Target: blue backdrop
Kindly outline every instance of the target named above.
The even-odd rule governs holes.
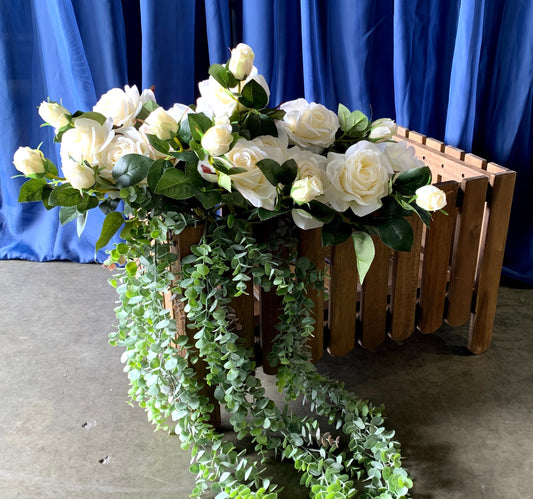
[[[35,108],[48,97],[61,101],[69,110],[89,109],[107,89],[132,83],[144,88],[155,85],[158,102],[167,107],[175,102],[192,103],[196,96],[196,82],[206,78],[209,63],[226,61],[230,47],[243,40],[254,48],[257,63],[270,85],[274,104],[302,96],[336,109],[338,101],[379,117],[392,116],[398,123],[516,170],[518,177],[503,273],[533,284],[533,220],[526,215],[532,186],[533,2],[526,0],[357,0],[56,0],[1,0],[0,5],[0,118],[3,128],[0,138],[0,259],[19,258],[39,261],[61,259],[85,262],[94,260],[94,246],[103,217],[91,212],[85,234],[78,240],[74,224],[60,227],[55,209],[47,212],[38,204],[17,204],[17,195],[22,182],[12,164],[12,155],[20,144],[35,147],[42,141],[45,154],[55,160],[57,156],[50,129],[39,127],[41,121]]]

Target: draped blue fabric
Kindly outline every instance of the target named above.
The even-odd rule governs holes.
[[[57,160],[56,146],[50,144],[51,130],[40,129],[36,106],[47,97],[59,100],[69,109],[89,109],[108,88],[134,83],[143,88],[154,86],[159,103],[167,108],[175,102],[192,103],[197,96],[197,82],[206,77],[209,63],[226,61],[231,47],[242,41],[253,46],[257,65],[271,87],[271,105],[303,96],[336,110],[338,102],[376,117],[391,116],[400,124],[518,171],[518,178],[504,267],[505,274],[533,284],[533,221],[524,215],[532,185],[533,31],[533,2],[526,0],[448,0],[195,0],[3,0],[0,4],[0,95],[4,96],[0,117],[5,129],[0,137],[0,258],[93,260],[93,245],[102,219],[92,213],[85,233],[79,241],[72,225],[58,226],[56,209],[47,212],[37,204],[16,204],[21,178],[11,179],[16,172],[10,161],[18,145],[36,146],[45,140],[44,153]]]

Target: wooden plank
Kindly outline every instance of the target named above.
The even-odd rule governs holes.
[[[467,322],[470,318],[475,278],[483,217],[487,193],[488,177],[478,177],[462,181],[461,188],[463,195],[462,203],[458,211],[456,234],[452,263],[450,281],[448,293],[448,305],[446,321],[450,326],[459,326]]]
[[[410,252],[395,252],[393,263],[393,274],[391,304],[391,326],[390,337],[396,341],[404,341],[414,332],[415,328],[416,312],[420,265],[420,258],[421,244],[423,229],[423,223],[418,216],[413,215],[407,219],[413,228],[414,238],[413,246]]]
[[[329,353],[333,356],[341,356],[350,352],[355,346],[356,309],[357,297],[357,284],[358,280],[354,245],[351,238],[344,242],[331,248],[330,267],[329,306],[328,318],[330,333]]]
[[[455,147],[453,146],[447,145],[446,144],[444,153],[448,155],[457,160],[463,160],[465,155],[465,151],[461,149]]]
[[[465,163],[468,165],[474,166],[484,170],[488,169],[487,168],[487,160],[484,159],[471,153],[466,153],[464,159]]]
[[[426,238],[424,250],[422,281],[420,295],[420,316],[418,322],[418,329],[424,333],[431,333],[437,330],[443,323],[447,280],[451,254],[453,245],[456,213],[456,202],[458,183],[454,182],[447,182],[439,185],[447,194],[447,205],[445,209],[448,215],[434,211],[430,228],[426,232]]]
[[[478,271],[476,294],[468,341],[468,349],[474,353],[481,353],[487,350],[490,345],[496,308],[499,284],[512,202],[516,173],[512,171],[504,169],[498,165],[489,162],[487,169],[490,174],[491,194],[489,203],[487,207],[487,224],[483,250]]]
[[[426,138],[426,136],[420,133],[410,130],[408,136],[410,140],[421,144],[425,144]]]
[[[191,253],[191,247],[198,243],[203,235],[204,227],[200,225],[195,227],[188,227],[178,235],[173,237],[176,252],[178,256],[177,265],[178,271],[180,268],[179,261]],[[200,394],[207,396],[214,407],[213,411],[210,415],[209,422],[216,427],[220,427],[221,423],[220,405],[214,395],[215,387],[204,384]],[[188,320],[181,306],[181,302],[175,302],[174,305],[178,334],[187,334],[191,343],[194,344],[194,330],[187,327]],[[198,379],[204,380],[209,371],[208,365],[203,358],[199,357],[197,362],[192,366]],[[192,354],[196,347],[192,347]]]
[[[361,311],[362,331],[360,342],[361,346],[367,349],[375,349],[384,341],[386,333],[388,290],[389,267],[391,254],[391,250],[376,237],[373,237],[375,248],[375,256],[373,261],[362,286]]]
[[[315,266],[318,272],[324,272],[325,268],[325,251],[322,245],[321,238],[321,228],[309,230],[298,230],[298,255],[301,257],[307,257]],[[316,362],[323,356],[324,350],[324,293],[315,289],[309,289],[307,297],[314,302],[313,315],[316,321],[314,327],[314,332],[308,343],[310,348],[312,362]]]
[[[274,287],[270,291],[266,291],[261,288],[260,293],[260,329],[262,353],[262,363],[263,371],[267,374],[276,374],[278,370],[278,366],[273,366],[269,360],[269,356],[271,352],[275,338],[278,336],[279,332],[275,327],[279,322],[279,317],[282,312],[282,297],[278,296]]]

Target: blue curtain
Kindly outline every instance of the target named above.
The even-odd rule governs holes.
[[[197,95],[197,82],[206,77],[209,63],[226,61],[230,47],[243,40],[254,48],[257,64],[271,86],[271,103],[275,104],[302,96],[336,109],[338,101],[377,117],[391,116],[400,124],[469,151],[519,172],[504,267],[505,274],[533,284],[533,221],[523,215],[532,186],[533,3],[528,0],[357,0],[46,0],[0,0],[0,88],[4,106],[0,110],[4,131],[0,138],[0,258],[21,258],[37,260],[66,259],[90,262],[94,257],[93,247],[101,220],[95,214],[79,241],[72,226],[59,227],[55,210],[48,212],[33,204],[18,205],[16,200],[21,179],[10,179],[16,172],[10,161],[18,145],[36,146],[42,141],[50,142],[50,131],[40,128],[35,107],[47,97],[62,101],[68,109],[88,109],[107,88],[135,84],[143,88],[155,86],[159,103],[169,107],[173,102],[192,103]],[[45,145],[44,153],[56,159],[54,146]]]

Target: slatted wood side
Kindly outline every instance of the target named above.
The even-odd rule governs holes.
[[[325,268],[325,248],[322,247],[321,240],[321,229],[314,229],[310,230],[298,230],[298,252],[299,256],[308,258],[316,267],[319,272],[323,272]],[[314,302],[313,314],[316,321],[314,327],[314,334],[309,340],[309,344],[311,352],[311,361],[316,362],[323,356],[324,350],[324,295],[322,291],[318,291],[314,289],[309,289],[307,297]]]
[[[199,242],[204,230],[203,226],[188,227],[181,233],[173,237],[174,243],[174,249],[178,257],[176,270],[179,270],[179,261],[183,258],[191,253],[191,247]],[[194,331],[187,327],[188,320],[180,303],[176,300],[171,300],[169,304],[171,304],[170,310],[173,310],[173,314],[176,319],[177,331],[178,335],[185,334],[189,335],[190,342],[194,343]],[[210,423],[219,428],[221,424],[220,406],[214,395],[214,388],[206,385],[202,390],[202,394],[208,397],[214,408],[210,416]],[[201,357],[193,366],[197,377],[201,380],[205,379],[208,372],[208,367],[206,362]],[[165,295],[165,303],[168,303],[169,297]]]
[[[380,345],[386,338],[389,269],[391,250],[376,237],[374,237],[375,253],[374,259],[362,285],[361,306],[361,325],[362,323],[360,343],[364,348],[370,349],[374,349]]]
[[[247,284],[246,294],[233,298],[231,302],[231,306],[235,312],[235,325],[236,332],[241,339],[244,345],[248,348],[253,349],[255,340],[254,331],[254,294],[252,281],[250,280]]]
[[[483,353],[490,345],[496,308],[498,289],[508,227],[515,181],[516,173],[489,162],[487,166],[491,188],[490,202],[487,207],[486,218],[486,231],[478,268],[477,285],[474,307],[474,312],[471,323],[468,344],[468,349],[474,353]]]
[[[330,332],[330,339],[328,350],[332,356],[341,356],[350,352],[355,346],[356,309],[357,303],[357,285],[358,279],[354,246],[351,238],[345,242],[331,248],[330,265],[330,276],[329,299],[328,321]]]
[[[426,230],[421,288],[420,293],[420,315],[417,328],[424,333],[433,333],[443,324],[447,281],[451,255],[453,248],[456,208],[456,199],[458,186],[456,182],[441,183],[440,188],[445,191],[447,198],[447,215],[439,212],[433,212],[430,230]]]
[[[404,341],[415,331],[415,325],[417,304],[420,273],[420,257],[422,241],[423,225],[422,221],[416,216],[411,216],[408,220],[413,228],[414,238],[413,246],[410,252],[395,252],[393,262],[391,308],[391,326],[390,337],[396,341]]]

